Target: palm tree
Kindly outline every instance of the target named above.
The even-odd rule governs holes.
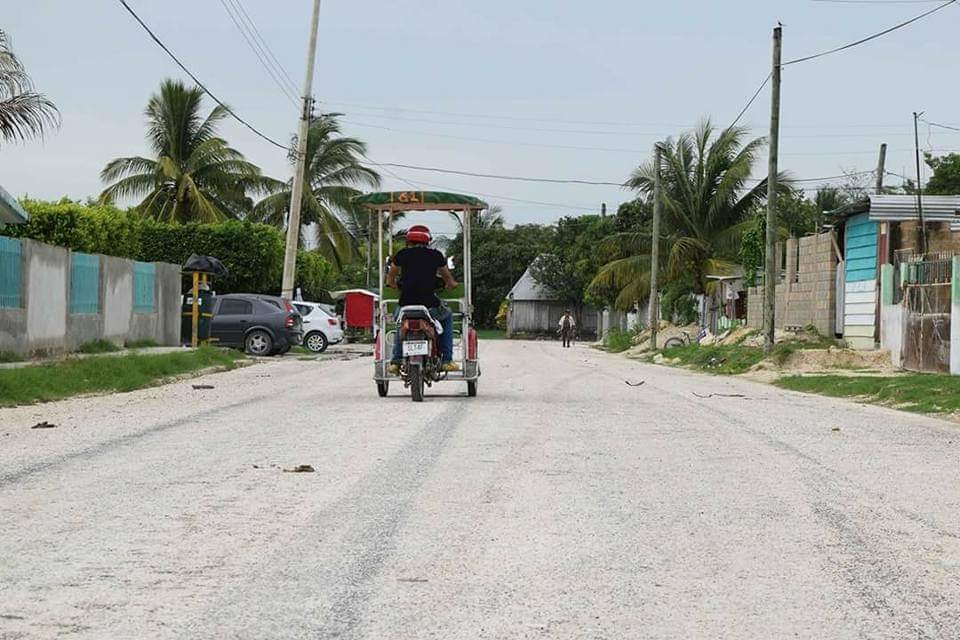
[[[342,136],[337,114],[325,114],[312,121],[308,130],[306,156],[306,166],[301,213],[301,225],[317,225],[318,252],[326,256],[338,270],[358,254],[358,240],[367,233],[368,211],[357,208],[350,200],[361,192],[355,187],[362,186],[376,188],[380,182],[380,175],[360,162],[366,151],[366,144],[359,140]],[[272,193],[255,205],[253,219],[283,228],[286,224],[286,218],[292,196],[292,179],[284,183],[276,183]]]
[[[33,85],[22,64],[10,48],[10,42],[5,32],[0,29],[0,138],[5,142],[21,141],[43,134],[46,128],[60,126],[59,112],[53,103],[43,95],[33,91]]]
[[[100,179],[110,184],[99,197],[105,202],[130,197],[143,198],[137,208],[144,216],[168,222],[215,221],[242,217],[253,207],[249,193],[264,192],[275,182],[262,176],[259,169],[217,135],[217,126],[230,114],[224,106],[218,104],[205,118],[201,114],[203,90],[198,87],[188,87],[178,80],[167,79],[162,82],[159,91],[151,97],[145,110],[148,124],[148,141],[154,156],[150,158],[136,156],[114,159],[102,170]]]
[[[703,293],[713,288],[707,275],[728,275],[734,270],[737,250],[753,209],[765,199],[767,187],[766,178],[750,188],[747,184],[754,164],[765,140],[761,138],[745,142],[747,129],[733,127],[717,132],[709,121],[705,121],[695,130],[662,144],[662,190],[661,265],[668,279],[685,281],[696,293]],[[649,279],[651,235],[648,229],[618,233],[607,240],[607,244],[617,249],[622,257],[605,265],[590,285],[596,289],[618,291],[616,306],[626,308],[649,297]],[[624,186],[637,190],[645,197],[650,197],[653,189],[654,167],[651,161],[635,169]],[[781,176],[781,184],[787,189],[786,178]]]

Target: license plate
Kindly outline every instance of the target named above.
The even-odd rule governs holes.
[[[403,356],[425,356],[429,355],[429,341],[404,341],[402,346]]]

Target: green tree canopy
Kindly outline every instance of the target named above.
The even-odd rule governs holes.
[[[301,225],[316,224],[318,232],[318,250],[339,269],[358,256],[358,243],[368,226],[368,211],[353,204],[350,199],[361,193],[357,187],[377,188],[381,177],[361,161],[366,152],[366,145],[358,139],[342,136],[337,114],[319,116],[311,122],[307,136],[306,167],[301,212]],[[284,228],[292,197],[292,179],[284,183],[276,182],[272,185],[272,193],[255,205],[253,215],[255,220]],[[296,147],[295,139],[291,144],[291,149]]]
[[[11,49],[9,39],[4,31],[0,29],[0,140],[7,142],[15,142],[42,135],[46,129],[58,126],[60,121],[59,114],[54,104],[43,95],[34,91],[32,82],[23,65]]]
[[[924,192],[931,195],[960,195],[960,154],[953,153],[937,157],[927,153],[925,157],[926,164],[933,170],[933,174],[929,180]]]
[[[110,185],[100,195],[101,202],[113,202],[128,197],[143,198],[136,208],[143,216],[166,222],[211,222],[244,217],[253,205],[248,193],[264,192],[272,181],[264,178],[259,169],[217,135],[217,126],[229,115],[225,107],[218,105],[205,117],[201,114],[204,91],[198,87],[189,87],[177,80],[167,79],[162,82],[159,91],[151,97],[145,110],[148,128],[147,138],[153,154],[151,158],[135,156],[114,159],[101,171],[101,179]]]
[[[734,269],[743,232],[749,227],[751,213],[766,199],[767,178],[754,183],[749,182],[753,167],[766,141],[762,138],[746,141],[746,128],[733,127],[718,131],[706,120],[697,129],[662,143],[661,165],[663,214],[660,242],[663,272],[666,280],[685,279],[696,293],[703,293],[713,285],[706,276],[730,274]],[[648,298],[652,238],[649,228],[613,234],[605,244],[614,247],[619,257],[604,266],[592,283],[592,287],[613,289],[618,292],[615,302],[618,307],[627,308]],[[655,169],[651,161],[638,166],[626,184],[647,198],[652,195]],[[786,176],[780,175],[783,192],[789,191]]]

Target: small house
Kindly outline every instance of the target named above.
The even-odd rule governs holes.
[[[537,282],[528,268],[507,295],[508,310],[507,315],[507,335],[520,334],[547,334],[556,332],[560,319],[568,308],[576,315],[578,310],[562,300],[547,288]],[[597,332],[597,310],[589,307],[584,307],[579,310],[578,320],[581,337],[595,336]]]

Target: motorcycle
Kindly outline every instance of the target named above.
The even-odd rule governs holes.
[[[403,357],[400,374],[406,387],[410,388],[413,402],[423,402],[424,387],[442,379],[445,374],[442,368],[440,339],[443,329],[441,323],[432,317],[427,306],[405,306],[398,311],[398,331],[395,339],[400,340]]]

